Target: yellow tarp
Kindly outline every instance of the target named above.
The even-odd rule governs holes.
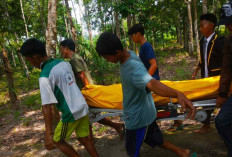
[[[114,109],[122,109],[122,99],[123,97],[122,92],[122,88],[121,84],[116,84],[114,85],[107,86],[95,85],[90,85],[82,89],[82,92],[89,106],[101,108]],[[182,92],[191,100],[198,100],[212,98],[216,98],[218,93],[219,83],[219,76],[215,77],[211,77],[203,79],[194,80],[178,81],[160,81],[164,84],[170,87]],[[169,103],[170,102],[170,98],[164,97],[159,96],[155,94],[153,94],[153,98],[155,103],[160,105]],[[178,100],[174,99],[173,99],[174,104]]]

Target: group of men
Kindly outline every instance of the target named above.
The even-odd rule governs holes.
[[[187,149],[182,149],[164,140],[161,132],[156,122],[156,110],[151,92],[153,92],[160,96],[177,98],[184,111],[188,111],[188,118],[194,119],[196,111],[191,102],[186,98],[184,94],[163,84],[159,80],[159,73],[155,54],[153,48],[146,40],[144,36],[144,27],[140,24],[136,24],[129,29],[128,33],[132,38],[134,42],[140,45],[139,58],[134,52],[124,49],[120,39],[114,34],[107,32],[101,34],[96,45],[96,50],[99,55],[108,61],[114,63],[120,63],[120,72],[123,94],[123,116],[126,128],[126,132],[123,123],[115,123],[105,118],[98,123],[113,127],[119,134],[121,138],[126,133],[126,148],[128,156],[132,157],[136,157],[140,156],[140,148],[143,141],[152,147],[159,146],[170,150],[182,157],[188,157],[191,152]],[[80,156],[71,145],[69,145],[66,141],[74,131],[80,143],[84,145],[89,154],[93,157],[99,156],[95,148],[89,123],[88,110],[88,106],[80,90],[84,86],[93,83],[87,67],[83,59],[75,51],[75,45],[73,41],[69,39],[65,40],[60,43],[60,50],[64,58],[70,59],[70,63],[58,59],[48,58],[44,44],[36,39],[28,39],[22,46],[20,52],[31,65],[41,69],[39,80],[42,104],[42,111],[44,116],[45,126],[45,146],[48,151],[57,147],[66,155],[72,157]],[[219,96],[217,100],[217,104],[221,109],[217,117],[215,122],[218,132],[223,138],[228,148],[228,156],[232,157],[232,96],[228,97],[232,76],[232,2],[229,2],[222,6],[222,13],[219,24],[225,24],[231,34],[225,40],[219,37],[213,32],[216,25],[215,16],[211,14],[202,15],[200,27],[201,32],[204,36],[201,41],[201,60],[192,76],[194,78],[198,70],[202,70],[202,77],[207,77],[221,74]],[[53,112],[53,105],[62,113],[61,118],[53,133],[52,125]],[[207,122],[202,130],[209,127]],[[207,114],[211,115],[212,111]]]

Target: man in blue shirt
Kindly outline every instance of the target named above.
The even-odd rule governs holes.
[[[185,157],[189,156],[189,150],[177,147],[163,139],[161,132],[155,120],[156,118],[156,111],[152,96],[150,91],[151,91],[161,96],[177,98],[178,99],[178,103],[182,106],[184,111],[189,110],[187,118],[191,116],[193,120],[196,111],[191,102],[180,92],[166,86],[155,79],[153,79],[144,66],[142,62],[132,51],[128,51],[124,49],[119,38],[115,35],[106,31],[105,33],[101,34],[97,42],[96,49],[99,55],[108,61],[114,63],[120,62],[120,73],[122,85],[123,95],[123,113],[124,119],[126,126],[126,148],[127,152],[130,157],[139,157],[140,148],[143,142],[143,141],[152,147],[154,147],[157,145],[170,150],[174,152],[181,157]]]
[[[147,42],[144,36],[144,27],[140,24],[135,24],[129,29],[128,34],[129,35],[130,35],[132,39],[135,43],[140,45],[140,49],[139,58],[141,59],[147,70],[150,75],[157,80],[160,80],[158,66],[157,67],[156,56],[152,46],[149,42]]]

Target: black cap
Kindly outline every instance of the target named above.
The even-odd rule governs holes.
[[[223,5],[221,9],[221,13],[219,21],[217,25],[227,25],[232,23],[232,1],[230,0],[230,1]]]

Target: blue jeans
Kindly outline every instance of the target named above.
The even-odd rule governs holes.
[[[215,123],[218,133],[223,139],[228,148],[228,156],[231,157],[232,157],[232,94],[226,101],[223,105],[217,117],[216,118]]]

